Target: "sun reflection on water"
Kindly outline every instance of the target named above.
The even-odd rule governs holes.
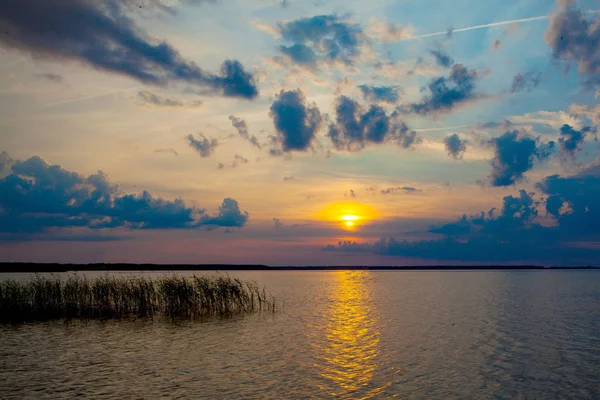
[[[324,378],[325,382],[323,389],[333,396],[339,396],[345,398],[371,398],[382,392],[383,388],[377,388],[372,382],[377,366],[377,359],[379,351],[380,332],[370,306],[371,299],[369,289],[365,282],[369,277],[369,273],[364,271],[341,271],[335,273],[335,282],[330,295],[329,320],[326,324],[325,339],[322,351],[321,363],[317,365],[321,370],[320,375]]]

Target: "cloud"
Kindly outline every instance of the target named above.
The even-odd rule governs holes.
[[[506,130],[514,126],[513,122],[507,119],[500,121],[491,121],[486,123],[480,124],[477,127],[480,129],[494,129],[499,128],[503,130]]]
[[[370,105],[368,109],[364,108],[354,100],[346,96],[339,96],[336,100],[335,106],[336,118],[330,125],[327,135],[331,140],[335,148],[339,150],[356,151],[363,149],[369,143],[379,144],[387,141],[396,143],[404,148],[409,148],[416,144],[420,143],[422,139],[401,120],[397,112],[388,115],[382,107],[375,105]]]
[[[450,68],[454,63],[454,61],[451,56],[447,54],[447,53],[440,49],[441,50],[433,50],[429,53],[433,55],[435,59],[437,64],[445,68]]]
[[[236,168],[241,164],[248,164],[249,160],[246,158],[238,154],[237,153],[234,157],[233,161],[229,164],[227,165],[223,163],[218,163],[217,168],[218,166],[218,169],[232,168]]]
[[[62,83],[64,80],[63,76],[59,74],[49,73],[45,73],[43,74],[35,74],[35,76],[46,79],[53,82],[58,83]]]
[[[344,193],[344,197],[350,197],[355,198],[356,196],[356,194],[354,190],[350,189],[348,192]]]
[[[541,73],[539,72],[530,71],[524,74],[518,73],[513,76],[510,92],[512,93],[521,92],[529,92],[533,90],[539,84],[541,77]]]
[[[186,138],[190,147],[191,147],[199,153],[202,158],[205,158],[210,156],[218,145],[218,140],[214,138],[209,139],[200,134],[198,139],[194,137],[194,136],[190,134]]]
[[[492,43],[492,50],[495,51],[496,51],[501,47],[502,43],[501,44],[500,40],[494,40]]]
[[[3,151],[1,152],[0,153],[0,176],[6,172],[10,172],[10,166],[13,164],[14,160],[9,156],[7,152]]]
[[[383,103],[394,104],[399,101],[400,97],[403,93],[402,87],[398,86],[379,86],[367,85],[363,84],[358,86],[362,93],[364,99],[368,101],[376,103],[380,102]]]
[[[120,0],[120,5],[127,8],[131,11],[139,12],[146,11],[154,12],[155,11],[160,11],[175,15],[179,12],[177,8],[183,5],[197,5],[205,3],[215,3],[219,0]]]
[[[533,113],[529,113],[519,116],[511,116],[510,119],[514,125],[538,125],[541,127],[551,128],[554,130],[558,130],[562,125],[567,124],[574,126],[578,125],[580,122],[580,118],[572,112],[561,111],[553,112],[541,110]]]
[[[413,36],[412,32],[412,28],[407,26],[405,27],[381,21],[377,21],[376,19],[372,19],[368,29],[368,36],[383,43],[387,43],[396,42],[409,38]]]
[[[171,148],[165,148],[163,149],[158,149],[154,150],[154,153],[166,153],[171,154],[175,156],[178,156],[179,154],[175,149]]]
[[[285,176],[284,178],[283,176],[283,181],[287,182],[290,181],[294,181],[295,179],[295,177],[291,176]]]
[[[380,194],[385,195],[402,193],[407,194],[411,194],[419,192],[421,192],[421,190],[413,187],[409,187],[405,186],[403,187],[394,187],[380,190]]]
[[[463,156],[467,148],[468,141],[462,139],[456,134],[452,134],[444,138],[444,142],[445,148],[449,156],[450,156],[456,159],[462,159]]]
[[[600,124],[600,104],[593,107],[577,104],[572,104],[569,108],[570,114],[578,118],[583,118],[587,121],[584,123],[595,125],[596,129]]]
[[[166,42],[152,39],[135,24],[128,14],[133,3],[114,0],[97,1],[81,0],[57,1],[18,0],[0,2],[0,25],[5,34],[0,35],[0,44],[31,53],[36,56],[56,60],[78,61],[99,70],[127,76],[147,84],[164,86],[172,82],[180,82],[201,88],[205,94],[211,94],[252,99],[259,94],[252,75],[244,70],[243,66],[236,60],[225,60],[218,75],[204,71],[193,62],[185,60],[176,49]]]
[[[424,91],[430,91],[424,95],[421,102],[410,104],[406,106],[401,106],[400,110],[404,112],[410,112],[422,115],[441,112],[449,112],[458,105],[477,98],[475,91],[475,84],[478,74],[475,70],[470,70],[461,64],[454,64],[451,69],[448,77],[439,77],[431,80]]]
[[[226,199],[227,204],[215,218],[206,214],[204,209],[187,206],[181,198],[171,201],[155,197],[146,191],[139,195],[122,193],[116,185],[111,184],[101,171],[87,177],[64,169],[58,165],[51,165],[38,157],[32,157],[25,161],[18,161],[12,164],[10,174],[0,180],[0,231],[9,232],[38,232],[49,228],[72,227],[86,227],[94,229],[124,227],[132,229],[186,229],[207,226],[244,226],[245,218],[235,217],[231,199]],[[241,214],[237,213],[247,218],[247,214]]]
[[[274,226],[274,227],[278,229],[279,228],[280,228],[284,225],[279,218],[273,218]]]
[[[600,196],[600,171],[595,164],[591,166],[572,177],[562,177],[558,175],[549,176],[537,184],[537,188],[543,192],[548,198],[546,204],[546,210],[556,218],[561,235],[561,239],[572,240],[597,240],[600,235],[598,229],[600,222],[600,208],[597,203]]]
[[[587,133],[591,132],[593,130],[589,125],[580,130],[575,130],[572,126],[565,124],[560,129],[560,136],[558,140],[559,146],[560,151],[563,156],[568,159],[574,159],[576,152],[580,151]]]
[[[307,18],[302,18],[292,21],[279,23],[277,27],[281,37],[286,41],[293,43],[289,45],[283,45],[278,48],[288,59],[297,64],[312,69],[317,68],[319,64],[331,65],[337,63],[351,65],[361,53],[361,47],[366,43],[366,37],[359,25],[342,19],[336,15],[320,15]]]
[[[249,134],[248,126],[245,121],[230,114],[229,118],[232,124],[238,132],[239,136],[248,141],[254,146],[261,150],[261,145],[258,141],[257,137]]]
[[[543,160],[549,156],[554,146],[554,142],[550,142],[546,145],[540,145],[539,141],[529,136],[515,131],[508,131],[501,136],[490,140],[490,144],[494,150],[494,156],[491,162],[492,171],[490,176],[492,186],[508,186],[524,179],[524,173],[532,169],[535,160]]]
[[[145,90],[143,91],[139,91],[134,101],[141,107],[175,109],[197,109],[203,106],[203,101],[194,101],[187,103],[180,99],[164,96],[160,94]]]
[[[304,151],[308,149],[320,128],[322,121],[322,116],[316,104],[306,104],[306,99],[301,89],[291,91],[281,91],[276,99],[271,106],[269,115],[273,120],[277,134],[275,139],[281,146],[283,152],[296,151]]]
[[[223,227],[235,227],[242,228],[246,223],[249,216],[247,212],[241,212],[237,201],[231,198],[225,198],[223,201],[216,216],[202,219],[202,224],[206,226]]]
[[[424,76],[435,76],[441,73],[440,67],[436,64],[424,62],[422,59],[418,59],[413,64],[405,61],[379,61],[374,64],[375,70],[374,78],[378,78],[383,77],[391,79],[396,79],[403,78],[407,76],[417,75]]]
[[[578,63],[578,72],[585,78],[587,86],[595,86],[600,85],[600,49],[598,45],[600,41],[600,19],[599,15],[587,16],[580,10],[570,6],[570,4],[564,4],[565,8],[551,16],[549,27],[544,34],[545,41],[552,49],[554,59]]]

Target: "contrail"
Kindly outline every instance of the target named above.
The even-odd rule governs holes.
[[[552,15],[545,15],[543,16],[538,16],[532,17],[513,20],[495,22],[491,23],[456,29],[451,30],[452,33],[461,32],[480,29],[498,26],[509,25],[514,23],[529,22],[541,20],[546,20],[552,17]],[[437,32],[426,34],[410,36],[401,39],[401,41],[422,38],[445,35],[449,34],[447,29],[446,31]],[[588,10],[583,13],[589,13],[596,14],[600,12],[600,10]]]
[[[537,17],[532,17],[507,21],[503,21],[486,24],[456,29],[451,29],[452,33],[461,32],[492,27],[498,26],[509,25],[515,23],[528,22],[540,20],[544,20],[549,18],[549,16],[535,16]],[[437,36],[446,35],[448,34],[448,30],[446,31],[438,32],[426,34],[410,36],[402,39],[403,40],[407,40]]]
[[[445,127],[431,128],[418,129],[414,129],[414,131],[419,132],[430,132],[441,131],[445,131],[462,128],[476,126],[475,124],[467,124],[463,125]]]
[[[106,93],[98,94],[70,99],[44,105],[43,108],[48,108],[66,104],[87,100],[112,95],[118,93],[139,89],[142,87],[129,87],[131,88],[122,89]]]

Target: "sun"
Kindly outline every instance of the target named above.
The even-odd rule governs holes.
[[[346,230],[354,230],[360,225],[377,217],[377,211],[371,206],[354,202],[344,202],[342,203],[333,203],[323,208],[317,215],[318,219],[338,223]]]
[[[359,218],[357,215],[347,214],[346,215],[342,215],[341,219],[346,228],[352,229],[355,225]]]

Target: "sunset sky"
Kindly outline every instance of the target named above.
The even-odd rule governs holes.
[[[596,0],[567,1],[387,0],[5,0],[0,3],[0,261],[206,263],[258,263],[276,265],[366,265],[487,264],[597,265],[600,258],[600,145],[597,139],[600,111],[600,8]]]

